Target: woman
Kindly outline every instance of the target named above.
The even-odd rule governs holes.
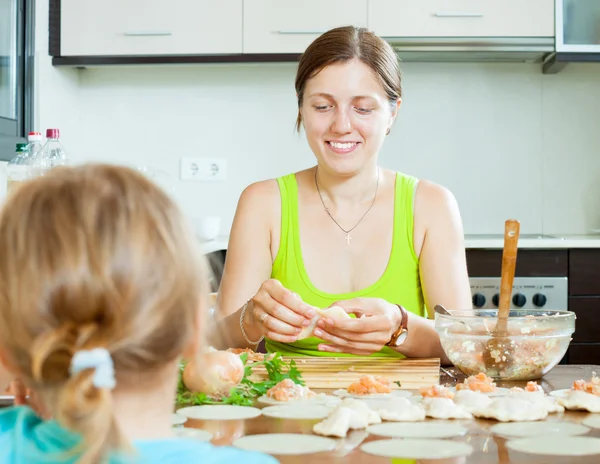
[[[27,405],[0,409],[0,463],[59,462],[67,463],[128,462],[155,463],[216,462],[275,463],[270,456],[206,444],[196,440],[176,437],[171,426],[180,359],[185,354],[194,355],[203,340],[207,274],[204,263],[195,251],[196,240],[173,202],[143,175],[128,168],[99,165],[57,169],[22,186],[7,198],[0,215],[0,363],[35,392],[54,420],[42,421]]]
[[[290,355],[366,355],[408,357],[438,357],[447,362],[431,320],[433,306],[439,303],[451,308],[471,308],[471,300],[459,210],[452,194],[439,185],[379,167],[376,161],[385,138],[389,134],[401,103],[401,77],[397,58],[389,44],[365,29],[341,26],[322,35],[309,46],[299,62],[296,80],[298,104],[297,128],[303,127],[317,163],[315,167],[274,180],[255,183],[242,193],[234,220],[218,302],[218,320],[212,343],[218,346],[254,346],[265,335],[267,349]],[[336,305],[359,318],[346,319],[320,318],[313,337],[298,341],[298,335],[314,316],[314,307],[323,308]]]

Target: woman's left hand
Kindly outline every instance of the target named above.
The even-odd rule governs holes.
[[[348,313],[354,313],[357,318],[341,319],[323,318],[319,320],[314,335],[330,343],[318,345],[320,351],[361,355],[370,355],[380,351],[390,340],[393,334],[401,324],[402,315],[398,306],[378,298],[357,298],[338,302],[332,305],[341,307]]]

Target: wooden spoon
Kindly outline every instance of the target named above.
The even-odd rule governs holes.
[[[507,337],[508,333],[507,328],[516,263],[520,225],[519,221],[512,219],[508,219],[505,224],[504,245],[502,259],[501,282],[499,302],[498,319],[496,325],[491,334],[491,339],[487,342],[483,357],[484,362],[488,371],[492,369],[497,372],[497,377],[502,377],[504,372],[513,362],[514,347],[514,342]]]

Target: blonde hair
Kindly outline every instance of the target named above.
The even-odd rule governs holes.
[[[77,351],[101,347],[108,350],[114,362],[117,385],[140,383],[140,376],[151,375],[179,358],[194,336],[202,298],[206,296],[207,269],[190,229],[172,200],[146,177],[129,168],[106,165],[87,165],[78,167],[56,168],[47,175],[24,184],[8,197],[0,215],[0,343],[10,363],[36,391],[49,400],[47,405],[57,422],[83,436],[80,463],[99,462],[112,449],[129,449],[112,415],[111,390],[96,388],[92,382],[94,369],[86,369],[74,375],[69,374],[71,359]]]

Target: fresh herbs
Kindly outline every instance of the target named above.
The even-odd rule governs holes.
[[[301,374],[294,360],[287,362],[283,359],[279,353],[270,356],[266,355],[264,360],[248,363],[248,357],[247,353],[243,353],[239,355],[245,367],[244,376],[240,383],[231,389],[228,397],[218,398],[211,398],[207,395],[203,393],[194,393],[189,391],[185,386],[182,379],[183,371],[186,363],[182,363],[180,367],[180,373],[176,400],[178,404],[183,405],[222,404],[249,406],[253,404],[255,398],[265,395],[268,390],[281,381],[287,379],[291,379],[295,384],[304,385]],[[268,379],[260,382],[255,382],[250,379],[253,373],[253,367],[264,366],[268,375]]]

